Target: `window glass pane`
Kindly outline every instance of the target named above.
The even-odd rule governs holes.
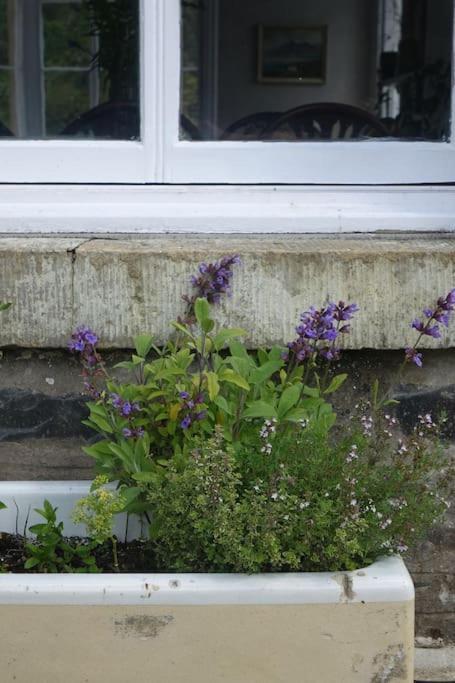
[[[92,38],[88,13],[82,3],[65,2],[59,3],[49,3],[43,4],[42,11],[44,54],[44,67],[90,67],[96,47],[95,42]]]
[[[46,131],[48,136],[57,136],[65,127],[68,121],[72,121],[90,109],[89,82],[89,74],[85,72],[46,72],[45,77],[46,107]]]
[[[182,0],[181,137],[194,139],[219,140],[345,140],[371,138],[440,141],[448,140],[450,132],[453,22],[453,0],[320,0],[316,3],[308,0]]]
[[[0,55],[11,52],[11,46],[17,46],[16,61],[20,68],[10,61],[10,80],[6,88],[4,66],[0,61],[0,135],[5,137],[4,125],[18,138],[57,138],[138,139],[140,130],[139,111],[139,0],[27,0],[23,3],[21,21],[14,15],[17,4],[11,0],[0,0]]]
[[[0,66],[10,65],[10,56],[9,33],[8,29],[11,3],[6,0],[0,0]]]

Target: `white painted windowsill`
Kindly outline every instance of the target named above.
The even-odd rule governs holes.
[[[445,185],[410,186],[372,186],[170,185],[0,185],[0,234],[45,233],[149,234],[178,233],[334,233],[420,231],[448,232],[455,230],[455,186]]]

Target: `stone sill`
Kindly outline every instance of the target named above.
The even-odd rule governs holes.
[[[239,253],[244,263],[236,271],[233,296],[219,308],[219,320],[252,331],[247,343],[253,347],[285,342],[291,338],[299,313],[313,303],[318,305],[329,299],[355,301],[361,308],[349,339],[348,348],[394,349],[403,347],[415,338],[409,327],[410,320],[440,295],[455,286],[455,237],[446,234],[369,236],[251,235],[242,237],[230,235],[120,236],[111,239],[83,237],[0,237],[0,299],[13,301],[14,306],[3,315],[0,344],[31,348],[57,348],[65,346],[71,330],[79,324],[88,324],[98,332],[105,348],[129,348],[136,333],[151,332],[159,344],[169,335],[169,324],[183,308],[181,297],[200,261],[214,259],[224,254]],[[441,340],[429,340],[432,348],[455,347],[455,330],[453,326]]]

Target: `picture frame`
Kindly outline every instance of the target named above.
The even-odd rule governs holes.
[[[327,45],[327,25],[311,26],[267,26],[259,23],[258,33],[257,81],[261,83],[280,84],[324,84],[326,80]]]

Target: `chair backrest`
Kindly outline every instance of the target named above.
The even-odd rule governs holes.
[[[119,101],[113,101],[101,104],[80,115],[65,127],[59,135],[63,136],[94,137],[92,138],[129,140],[138,138],[140,129],[139,109],[136,103]]]
[[[138,139],[140,134],[140,125],[139,106],[133,102],[109,102],[101,104],[82,114],[65,127],[59,135],[64,136],[73,136],[127,140]],[[183,113],[179,119],[186,138],[192,140],[200,140],[201,136],[198,129]]]
[[[349,105],[338,103],[313,103],[289,110],[276,120],[271,122],[263,132],[261,136],[261,140],[293,140],[322,139],[326,140],[333,139],[354,139],[376,137],[390,137],[390,133],[377,117],[365,110]]]
[[[259,140],[265,129],[281,116],[281,112],[273,112],[267,111],[265,112],[260,112],[246,116],[236,121],[227,128],[225,130],[221,137],[222,140]]]
[[[0,121],[0,137],[14,137],[14,135],[8,127]]]

